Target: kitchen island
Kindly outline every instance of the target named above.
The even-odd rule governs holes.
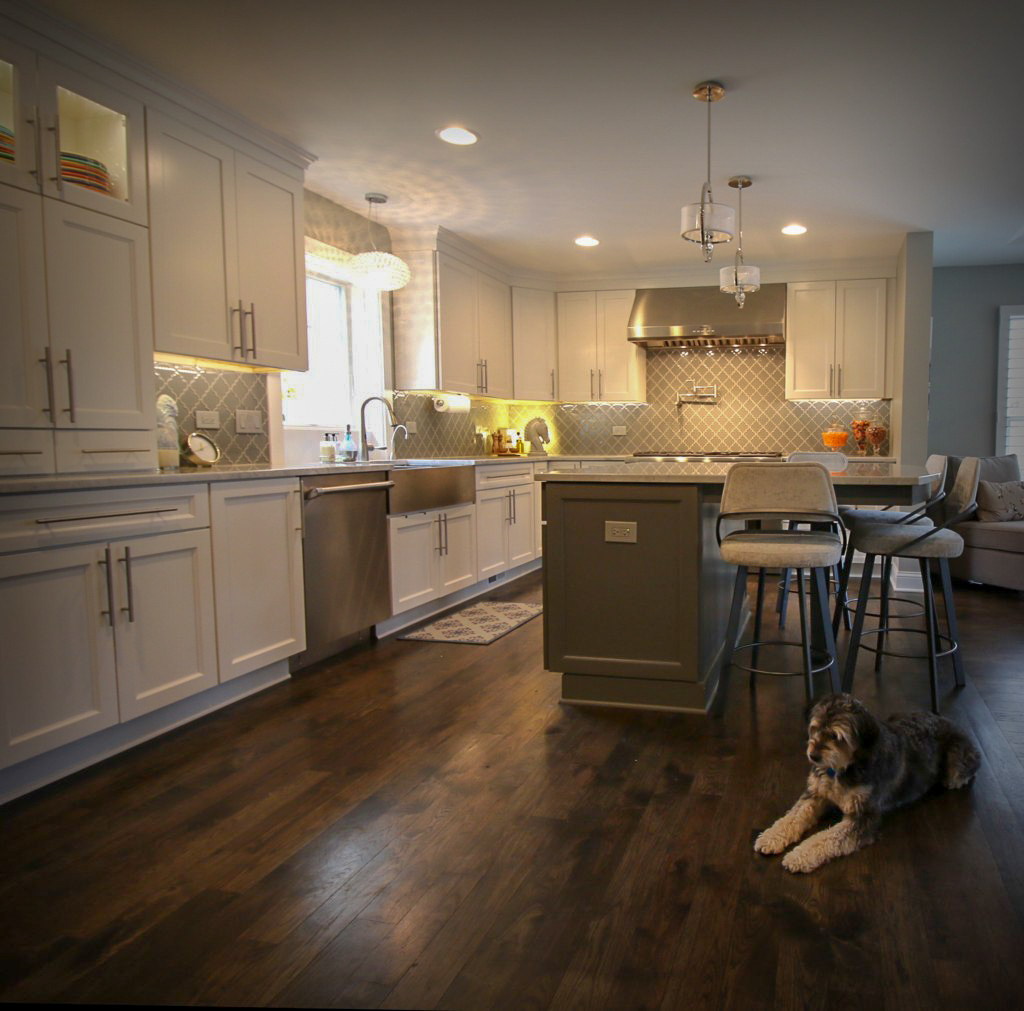
[[[717,690],[734,570],[721,560],[715,534],[722,488],[729,465],[631,462],[611,463],[599,471],[558,470],[557,464],[536,479],[543,483],[544,631],[545,667],[562,675],[562,702],[635,708],[707,712]],[[840,503],[907,505],[924,501],[932,475],[923,468],[868,461],[855,463],[832,477]]]

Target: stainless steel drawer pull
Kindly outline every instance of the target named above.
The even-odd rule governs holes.
[[[90,520],[127,517],[175,512],[179,511],[177,507],[131,511],[108,514],[96,514],[81,516],[36,519],[35,523],[41,525],[72,522],[80,522]]]
[[[50,348],[46,347],[42,358],[38,359],[38,362],[44,364],[46,371],[46,378],[48,406],[42,410],[50,415],[51,420],[55,418],[54,411],[54,388],[53,365]]]
[[[334,486],[325,488],[312,488],[305,491],[304,498],[307,502],[326,494],[344,493],[377,489],[385,489],[394,487],[394,481],[386,481],[384,482],[362,483],[358,484]]]
[[[842,397],[842,364],[837,364],[836,397]]]
[[[114,613],[113,604],[114,598],[113,575],[112,550],[109,546],[105,550],[105,558],[99,563],[105,566],[106,570],[106,581],[108,609],[100,612],[102,616],[107,616],[110,627],[114,627]]]
[[[116,448],[102,449],[104,448],[92,449],[84,448],[79,451],[84,454],[104,454],[131,453],[146,452],[147,450],[143,448]]]
[[[60,360],[60,364],[65,365],[67,370],[66,374],[68,394],[68,407],[63,410],[69,414],[70,422],[76,423],[72,363],[72,358],[71,349],[66,349],[66,357]]]
[[[250,320],[251,356],[255,359],[257,355],[257,343],[255,319],[255,312],[254,303],[251,302],[249,314]]]
[[[127,612],[129,622],[135,622],[134,601],[132,571],[130,549],[126,545],[124,558],[120,560],[125,564],[125,572],[127,599],[127,606],[120,609],[123,612]]]
[[[0,450],[0,456],[13,456],[36,455],[42,455],[44,451],[38,450]]]
[[[52,133],[54,144],[55,167],[56,175],[49,179],[56,183],[58,195],[63,196],[63,180],[61,170],[61,147],[59,135],[59,117],[55,115],[52,127],[47,127],[48,131]]]
[[[551,397],[553,401],[556,395],[555,386],[555,370],[551,368],[550,372],[551,380]]]
[[[449,553],[448,524],[448,520],[447,513],[443,513],[443,520],[444,542],[444,553],[447,557]]]

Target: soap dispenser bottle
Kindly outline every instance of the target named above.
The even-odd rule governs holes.
[[[347,424],[344,440],[342,445],[343,455],[343,459],[347,462],[354,462],[357,458],[357,450],[351,430],[351,425]]]
[[[336,449],[330,433],[325,433],[320,443],[320,459],[321,463],[332,464],[336,462]]]

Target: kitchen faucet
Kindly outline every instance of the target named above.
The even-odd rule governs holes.
[[[381,396],[372,396],[364,400],[360,408],[360,448],[359,459],[365,462],[369,461],[369,450],[366,433],[365,408],[371,401],[379,401],[386,407],[392,426],[397,427],[399,422],[390,403]]]

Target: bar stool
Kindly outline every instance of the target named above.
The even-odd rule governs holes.
[[[850,539],[852,550],[862,551],[865,558],[843,678],[843,691],[851,692],[859,649],[864,648],[876,652],[876,670],[881,655],[928,660],[931,689],[932,712],[938,713],[938,660],[946,656],[952,657],[956,686],[961,687],[967,684],[962,661],[948,559],[960,556],[964,546],[963,538],[949,527],[969,517],[978,508],[975,501],[980,470],[980,460],[969,456],[962,463],[953,486],[942,507],[944,519],[938,526],[909,523],[863,523],[853,529]],[[867,631],[863,629],[870,593],[870,581],[875,561],[880,556],[888,570],[893,557],[917,559],[923,581],[925,629],[888,628],[888,588],[883,585],[879,627]],[[893,631],[925,635],[928,651],[923,655],[884,649],[885,636]],[[932,560],[937,563],[941,581],[947,634],[939,632],[930,567]],[[878,635],[877,645],[873,647],[862,644],[862,637]]]
[[[824,573],[842,558],[845,536],[828,470],[818,462],[786,464],[770,463],[735,463],[727,473],[716,532],[723,560],[737,566],[715,709],[719,714],[724,706],[729,669],[736,651],[753,650],[752,666],[734,665],[755,675],[804,676],[808,702],[814,698],[813,676],[828,669],[832,691],[839,691],[838,663],[829,615]],[[801,641],[764,641],[760,640],[765,568],[796,569],[799,598]],[[757,666],[759,649],[770,646],[801,646],[804,671],[769,670]],[[748,570],[758,569],[757,601],[754,612],[753,641],[736,647],[741,611],[746,592]],[[771,531],[746,528],[721,537],[721,522],[732,519],[754,524],[767,519],[828,525],[828,529]],[[811,624],[821,637],[822,648],[814,649],[808,622],[803,569],[811,570]]]
[[[938,476],[930,483],[927,501],[909,512],[886,508],[880,509],[861,509],[843,504],[839,509],[844,524],[851,533],[862,525],[876,523],[903,525],[909,524],[931,528],[934,524],[928,513],[933,512],[945,497],[944,488],[948,461],[946,456],[935,454],[926,459],[926,469]],[[887,624],[889,604],[894,603],[906,604],[913,609],[900,614],[899,618],[911,618],[924,615],[924,608],[918,608],[916,601],[903,597],[890,597],[892,557],[885,559],[882,566],[880,595],[869,595],[868,601],[879,600],[882,606],[878,612],[867,612],[870,617],[885,617],[881,624]],[[851,628],[850,615],[851,607],[848,597],[848,587],[855,551],[851,537],[848,542],[840,577],[832,629],[837,635],[841,619],[847,629]],[[881,652],[876,657],[876,671],[881,669]],[[879,641],[880,646],[884,644],[884,634]]]

